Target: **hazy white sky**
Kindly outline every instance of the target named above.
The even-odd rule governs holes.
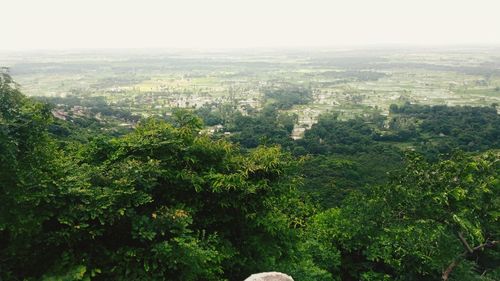
[[[0,49],[128,48],[213,48],[333,46],[387,44],[447,45],[452,44],[500,44],[500,0],[291,0],[0,0]]]

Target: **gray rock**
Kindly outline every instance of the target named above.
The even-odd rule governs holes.
[[[291,277],[285,274],[277,272],[267,272],[263,273],[260,273],[251,275],[251,276],[244,280],[245,281],[294,281]]]

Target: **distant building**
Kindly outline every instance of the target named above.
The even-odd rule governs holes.
[[[67,114],[64,110],[58,109],[60,110],[52,110],[52,114],[55,118],[63,120],[67,120]]]

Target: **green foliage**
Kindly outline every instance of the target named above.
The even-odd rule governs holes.
[[[466,280],[462,278],[478,278],[484,272],[484,278],[488,278],[488,272],[496,268],[493,264],[498,264],[498,247],[488,244],[499,239],[498,203],[499,185],[498,177],[499,169],[498,154],[487,154],[479,157],[467,157],[463,155],[455,155],[452,159],[433,164],[428,163],[418,156],[411,156],[408,160],[408,167],[398,175],[387,185],[373,186],[361,192],[354,192],[345,200],[340,209],[328,211],[318,217],[328,220],[331,225],[330,241],[347,257],[357,256],[358,266],[353,268],[352,259],[350,264],[342,264],[343,270],[349,270],[349,277],[371,280],[377,275],[390,276],[396,280],[436,280],[452,262],[456,261],[457,265],[450,275],[451,280]],[[471,249],[486,244],[469,254],[463,254],[468,248],[460,238],[462,235]],[[484,255],[488,255],[492,260],[484,259]],[[475,266],[468,266],[472,261]]]
[[[260,145],[266,145],[279,144],[283,146],[292,146],[292,140],[290,136],[297,116],[278,112],[276,107],[272,106],[267,106],[260,112],[252,116],[244,116],[240,114],[235,115],[234,122],[228,124],[227,129],[232,132],[231,140],[238,143],[247,148],[254,148]]]
[[[206,125],[211,126],[221,124],[225,124],[230,121],[232,115],[233,116],[235,111],[233,107],[229,105],[206,104],[201,107],[194,112],[203,120]]]
[[[467,106],[461,107],[457,106],[453,107],[443,106],[426,106],[410,104],[406,104],[399,107],[395,105],[391,106],[391,115],[393,116],[390,121],[391,129],[398,130],[399,140],[408,140],[409,138],[419,136],[419,141],[425,144],[417,149],[428,155],[439,153],[450,153],[453,148],[458,148],[465,151],[482,151],[488,149],[500,147],[500,117],[494,107],[473,107]],[[415,131],[415,133],[402,136],[401,132],[409,131]]]
[[[312,101],[312,95],[311,90],[303,87],[290,85],[285,87],[279,87],[267,89],[264,92],[265,98],[275,106],[279,109],[290,109],[292,106],[306,104]]]
[[[331,114],[320,116],[317,124],[315,124],[311,130],[307,131],[304,137],[299,143],[301,145],[305,147],[310,153],[317,154],[340,153],[354,153],[362,150],[370,149],[373,144],[374,129],[368,124],[366,120],[359,118],[346,121],[341,121],[337,119],[337,115]]]
[[[384,119],[377,115],[342,122],[333,115],[324,115],[300,142],[292,142],[288,137],[297,116],[280,113],[276,105],[267,106],[258,114],[248,117],[228,110],[221,120],[233,132],[231,139],[242,146],[201,134],[203,122],[191,112],[181,110],[174,112],[170,123],[156,119],[141,120],[131,133],[115,137],[89,126],[73,125],[51,117],[51,108],[22,96],[8,75],[0,78],[0,280],[242,280],[252,273],[277,270],[289,273],[297,280],[495,280],[500,278],[499,226],[500,212],[499,154],[493,151],[475,156],[458,153],[434,162],[418,154],[409,154],[404,166],[394,142],[407,141],[417,142],[441,130],[439,122],[451,123],[455,113],[449,108],[431,108],[431,117],[421,116],[428,108],[392,107],[393,114],[409,114],[408,120],[394,121],[389,129],[383,129]],[[482,137],[488,129],[493,136],[497,129],[490,110],[463,108],[458,123],[470,134],[476,127]],[[495,140],[484,140],[477,149],[496,148]],[[298,160],[280,148],[308,155]],[[83,128],[93,128],[81,140],[71,136],[84,132]],[[450,140],[461,143],[461,137],[450,134]],[[320,202],[321,206],[311,204],[309,196]],[[388,178],[386,172],[399,169]],[[472,112],[481,112],[477,119]]]
[[[49,112],[43,111],[43,107],[24,98],[16,90],[10,89],[2,94],[8,98],[19,96],[19,110],[2,115],[2,128],[8,133],[2,147],[12,145],[11,161],[1,163],[15,172],[2,175],[2,196],[0,228],[0,244],[1,278],[12,279],[79,280],[239,280],[254,272],[281,268],[300,273],[305,277],[320,273],[305,271],[294,264],[311,264],[309,256],[298,247],[301,229],[312,209],[298,194],[294,177],[295,161],[276,147],[259,147],[243,155],[237,147],[225,141],[214,141],[199,133],[201,121],[188,112],[176,112],[174,125],[158,120],[145,120],[132,133],[120,138],[94,138],[90,143],[77,145],[63,152],[57,150],[47,132]]]
[[[302,170],[305,181],[303,190],[312,195],[322,206],[329,207],[337,206],[347,194],[366,185],[382,184],[387,181],[387,173],[400,168],[402,164],[402,157],[400,149],[392,145],[377,140],[379,128],[378,123],[379,116],[373,116],[365,118],[358,118],[345,121],[339,120],[336,114],[321,115],[318,123],[305,133],[305,137],[295,143],[294,153],[299,147],[310,154],[304,162]]]
[[[43,198],[49,194],[53,186],[51,178],[54,173],[53,167],[44,164],[48,163],[55,164],[56,151],[46,132],[46,128],[50,118],[50,112],[46,106],[27,99],[14,87],[1,81],[9,81],[9,79],[0,79],[0,189],[2,194],[7,195],[0,198],[0,230],[11,229],[15,235],[29,235],[32,229],[40,227],[40,223],[36,218],[36,211],[30,208],[38,206],[42,207],[50,204],[51,198]],[[26,213],[22,215],[14,211],[16,207],[26,208]],[[16,225],[15,229],[11,224],[15,222],[23,225]]]

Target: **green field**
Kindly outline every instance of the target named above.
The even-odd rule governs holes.
[[[344,120],[368,112],[377,111],[387,115],[389,105],[403,103],[488,106],[500,102],[500,49],[444,49],[428,50],[412,49],[335,51],[331,50],[308,51],[304,50],[237,52],[200,53],[157,51],[150,54],[129,52],[119,54],[92,52],[66,54],[46,53],[35,56],[0,54],[0,65],[10,67],[11,74],[28,96],[61,97],[75,96],[87,98],[102,97],[110,106],[144,116],[169,114],[173,108],[199,108],[206,104],[232,104],[244,108],[260,109],[268,102],[263,97],[264,89],[286,87],[292,85],[309,88],[313,94],[313,99],[306,105],[298,105],[284,111],[300,115],[298,126],[311,126],[302,122],[313,123],[321,112],[339,112]]]

